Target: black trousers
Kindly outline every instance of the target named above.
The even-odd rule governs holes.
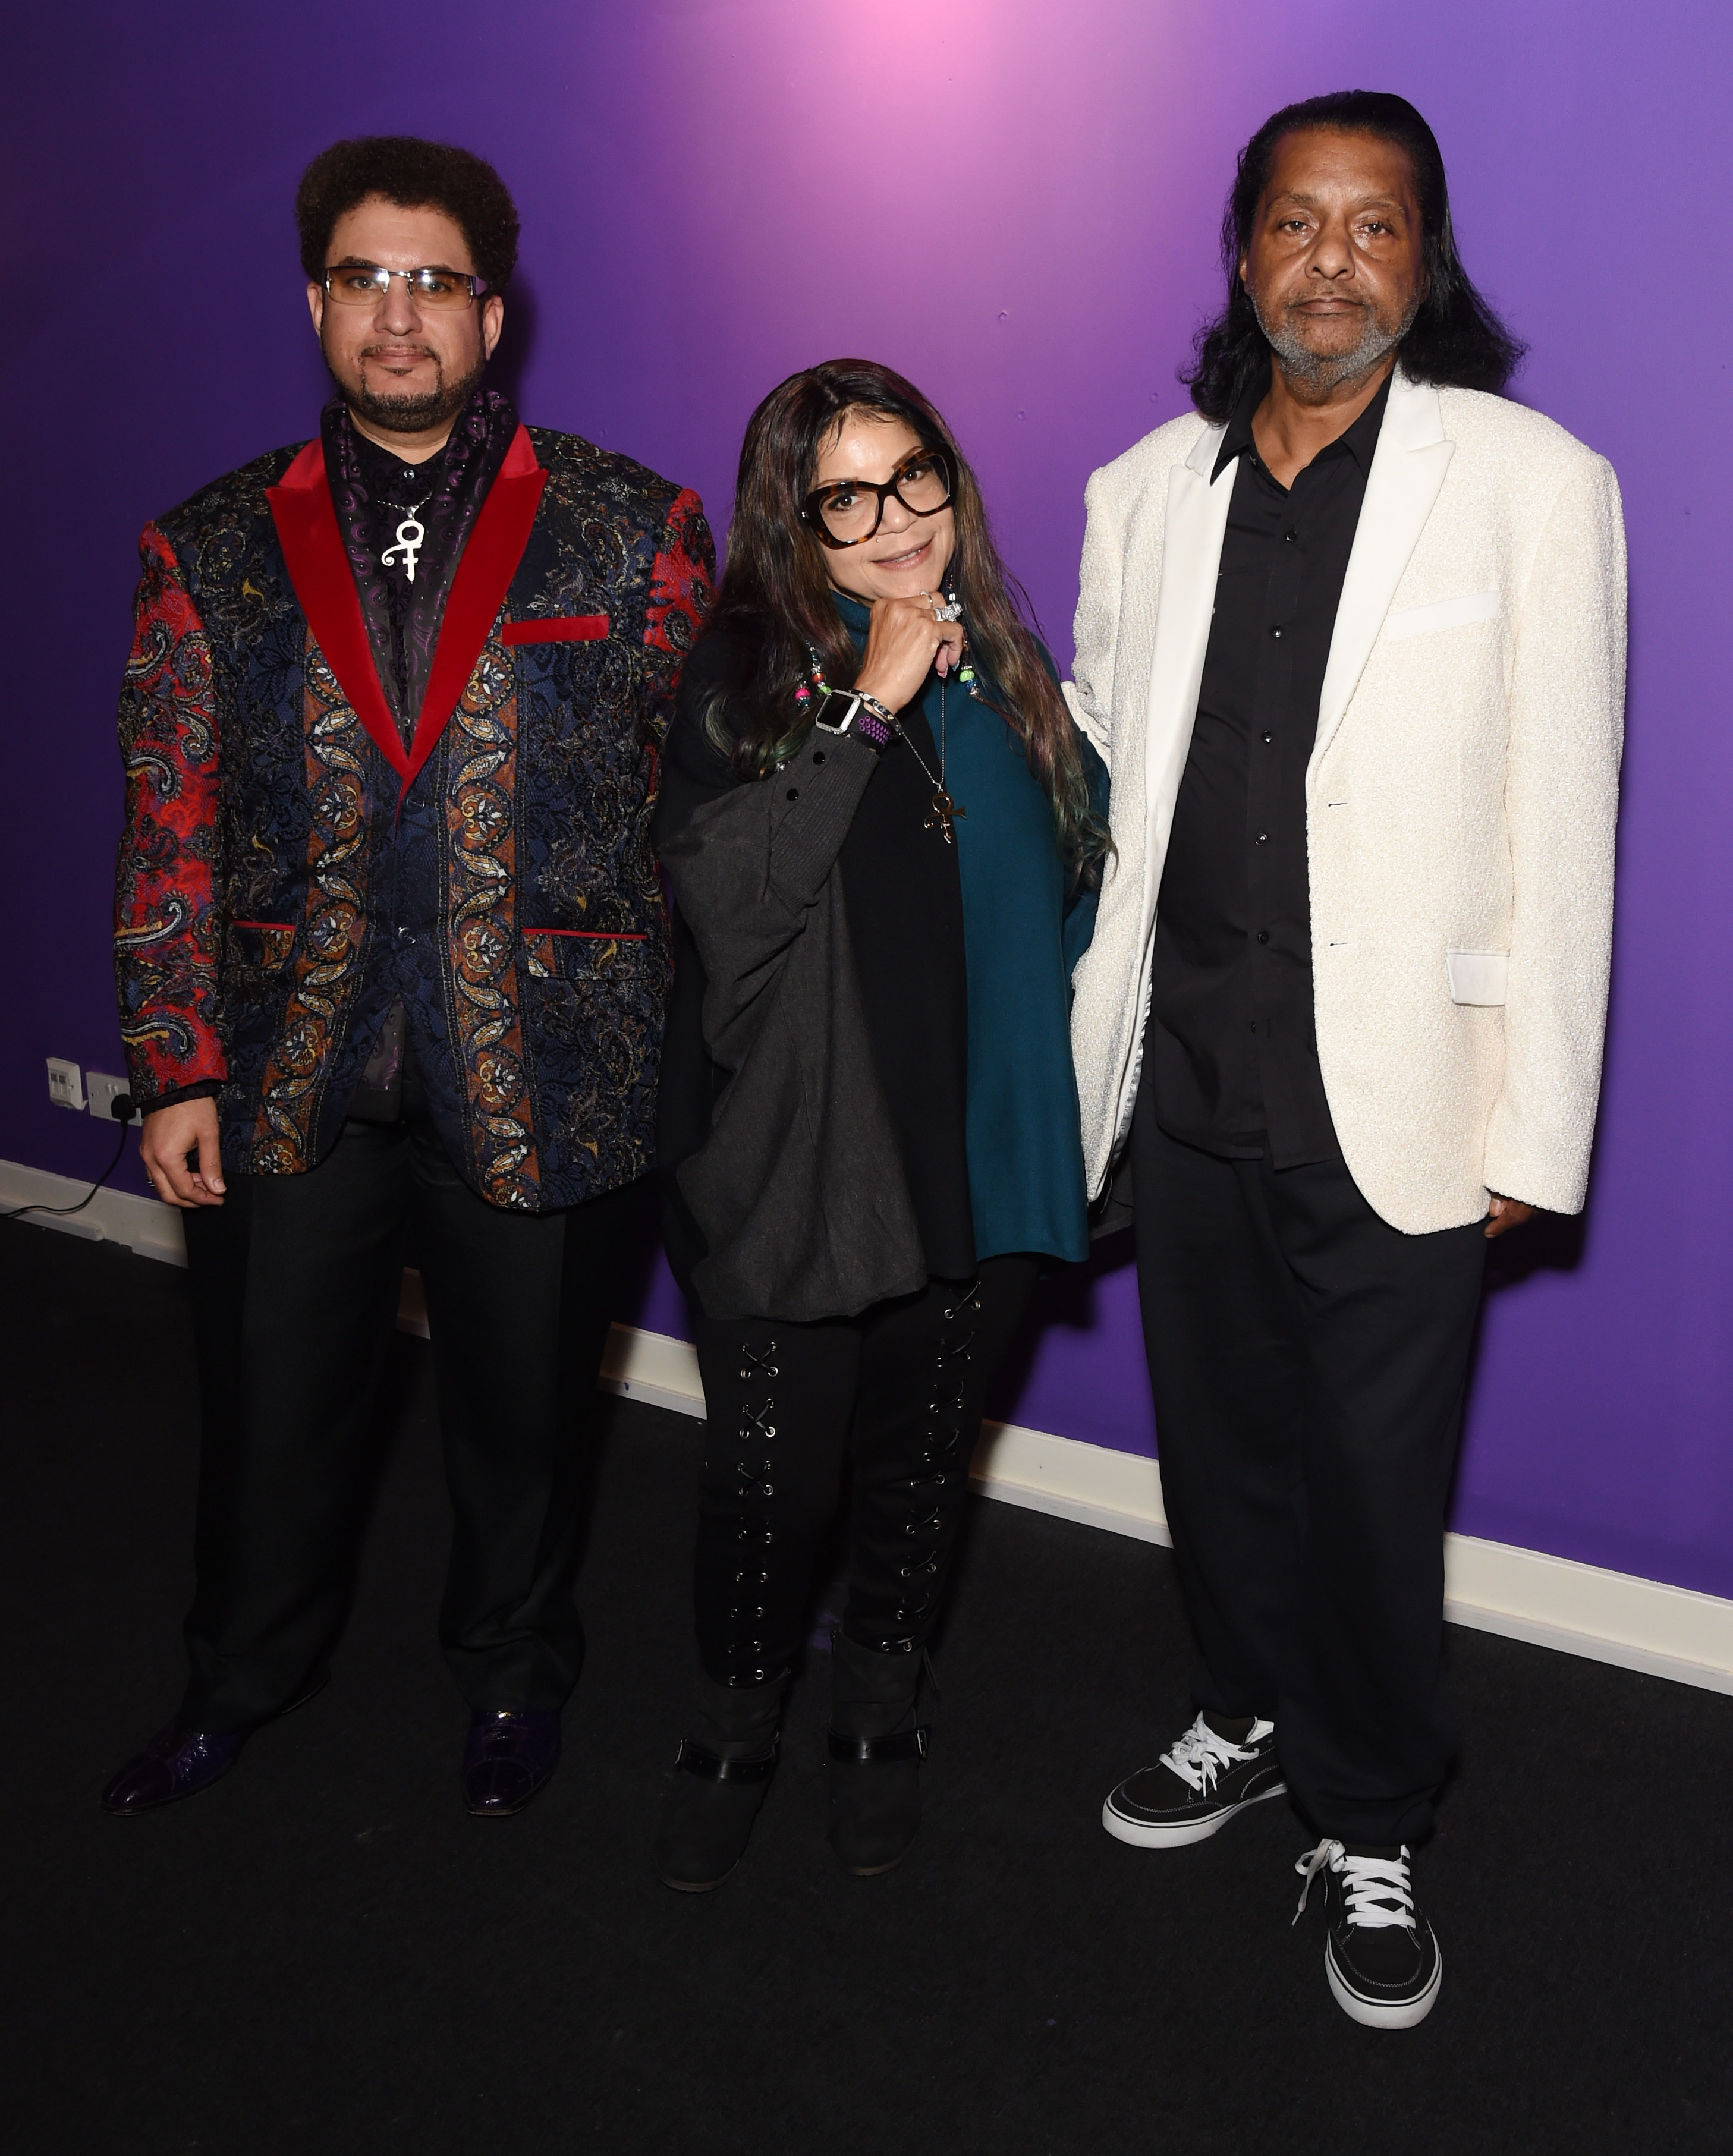
[[[373,1416],[411,1228],[427,1302],[445,1469],[455,1522],[439,1630],[446,1660],[473,1708],[558,1709],[577,1681],[584,1642],[572,1589],[588,1438],[614,1287],[633,1212],[629,1189],[565,1211],[522,1215],[496,1208],[470,1190],[450,1164],[411,1083],[404,1086],[404,1120],[391,1125],[350,1122],[327,1159],[302,1176],[230,1176],[225,1204],[185,1215],[203,1409],[194,1602],[185,1627],[192,1672],[183,1718],[213,1731],[248,1727],[280,1709],[330,1650],[342,1622],[376,1464]]]
[[[845,1450],[853,1464],[843,1631],[851,1640],[888,1654],[916,1656],[931,1633],[942,1603],[989,1382],[1026,1306],[1038,1269],[1032,1256],[986,1260],[973,1281],[932,1281],[922,1294],[879,1305],[857,1319],[805,1323],[699,1319],[697,1343],[707,1412],[695,1571],[695,1610],[699,1653],[707,1676],[719,1684],[753,1686],[781,1675],[798,1657],[820,1540],[836,1513]]]
[[[1420,1236],[1400,1234],[1373,1213],[1340,1161],[1275,1172],[1270,1162],[1222,1160],[1170,1139],[1157,1126],[1144,1089],[1132,1135],[1136,1252],[1166,1507],[1196,1649],[1196,1703],[1228,1714],[1271,1717],[1290,1792],[1314,1829],[1349,1842],[1388,1844],[1424,1837],[1453,1747],[1441,1681],[1445,1518],[1487,1247],[1481,1223]]]

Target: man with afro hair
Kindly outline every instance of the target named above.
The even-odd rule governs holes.
[[[111,1812],[136,1814],[198,1792],[233,1765],[249,1735],[321,1687],[347,1600],[371,1476],[374,1404],[408,1250],[424,1289],[455,1531],[439,1630],[471,1716],[461,1783],[471,1813],[502,1816],[529,1802],[558,1762],[560,1714],[583,1656],[573,1587],[589,1407],[652,1132],[670,937],[648,833],[669,701],[707,603],[714,555],[697,495],[577,436],[527,428],[487,375],[516,260],[519,218],[499,174],[471,151],[409,136],[339,141],[307,167],[296,203],[309,311],[337,390],[312,439],[264,454],[148,525],[119,722],[128,801],[118,868],[116,952],[121,1020],[150,1181],[185,1222],[204,1422],[187,1691],[176,1714],[105,1791]]]

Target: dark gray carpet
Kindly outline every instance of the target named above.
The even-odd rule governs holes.
[[[1446,1955],[1442,2004],[1419,2031],[1374,2035],[1346,2023],[1326,1994],[1319,1912],[1290,1929],[1301,1827],[1273,1804],[1201,1850],[1158,1856],[1112,1842],[1097,1824],[1105,1789],[1185,1718],[1186,1636],[1166,1553],[1000,1505],[978,1503],[946,1639],[923,1835],[900,1871],[869,1882],[841,1876],[824,1845],[821,1682],[799,1697],[780,1773],[743,1868],[713,1897],[670,1894],[649,1863],[661,1773],[677,1736],[697,1424],[633,1404],[610,1409],[580,1594],[591,1645],[557,1781],[515,1822],[471,1822],[455,1793],[465,1718],[432,1640],[447,1527],[424,1346],[399,1344],[389,1451],[352,1621],[327,1694],[255,1741],[231,1778],[196,1801],[133,1823],[99,1813],[100,1784],[177,1697],[193,1486],[193,1389],[183,1279],[173,1269],[33,1227],[0,1224],[6,1410],[2,1591],[16,1657],[4,1796],[6,1944],[0,2142],[10,2156],[599,2151],[692,2156],[1091,2156],[1712,2151],[1732,2146],[1733,1896],[1723,1825],[1733,1767],[1733,1701],[1470,1633],[1451,1635],[1464,1763],[1418,1876]]]

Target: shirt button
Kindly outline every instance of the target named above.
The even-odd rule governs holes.
[[[790,788],[786,793],[786,799],[790,802],[795,801],[798,798],[798,789]]]
[[[821,750],[815,750],[813,753],[811,760],[815,766],[820,765],[825,762],[825,752]]]
[[[1257,942],[1261,945],[1267,945],[1270,940],[1269,932],[1257,932],[1256,939]]]
[[[1265,731],[1261,735],[1262,741],[1266,744],[1273,742],[1274,737],[1272,732]]]
[[[1283,629],[1279,625],[1272,629],[1270,633],[1273,639],[1279,641],[1283,633]]]
[[[1269,835],[1267,832],[1261,832],[1256,835],[1255,844],[1261,845],[1268,842]]]
[[[1298,540],[1298,535],[1296,531],[1290,529],[1283,533],[1284,543],[1295,543]]]

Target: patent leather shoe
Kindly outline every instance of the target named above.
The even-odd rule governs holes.
[[[553,1774],[561,1757],[560,1714],[555,1711],[475,1710],[463,1756],[462,1784],[466,1810],[475,1817],[508,1817],[526,1807]]]
[[[175,1722],[157,1732],[141,1752],[122,1767],[105,1788],[100,1799],[103,1809],[112,1815],[129,1816],[152,1810],[202,1791],[229,1771],[238,1759],[250,1730],[226,1732],[203,1732]]]
[[[104,1810],[116,1816],[133,1816],[202,1792],[232,1768],[259,1723],[233,1732],[206,1732],[177,1720],[164,1727],[111,1779],[100,1799]],[[329,1681],[329,1669],[321,1667],[271,1720],[280,1719],[308,1702]]]

